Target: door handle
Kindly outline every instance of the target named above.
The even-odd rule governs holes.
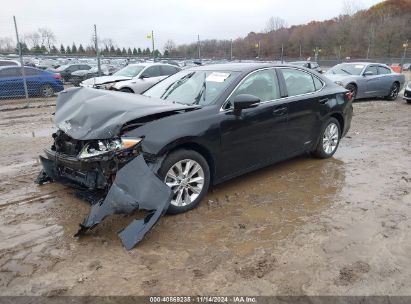
[[[278,108],[274,108],[273,113],[274,115],[279,116],[286,114],[287,110],[287,107],[276,107]]]
[[[320,98],[319,103],[323,104],[327,103],[329,99],[327,98],[323,98],[325,99],[321,99]]]

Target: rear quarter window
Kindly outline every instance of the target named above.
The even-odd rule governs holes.
[[[380,66],[378,66],[378,74],[380,75],[391,74],[391,70],[388,68]]]

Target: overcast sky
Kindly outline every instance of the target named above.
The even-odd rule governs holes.
[[[233,39],[244,36],[251,31],[261,32],[270,16],[278,16],[285,20],[288,25],[303,24],[313,20],[325,20],[339,15],[343,10],[345,0],[247,0],[228,1],[224,0],[152,0],[145,1],[129,0],[15,0],[2,3],[0,13],[0,37],[14,37],[14,29],[12,15],[16,16],[20,33],[24,34],[35,30],[40,27],[47,27],[54,31],[57,38],[57,44],[71,45],[73,42],[86,44],[90,42],[93,29],[93,24],[97,24],[99,38],[112,38],[118,46],[145,47],[151,47],[151,42],[146,38],[146,34],[154,30],[156,47],[162,51],[164,43],[170,38],[177,44],[196,41],[198,33],[201,39]],[[381,0],[349,0],[363,8],[368,8]]]

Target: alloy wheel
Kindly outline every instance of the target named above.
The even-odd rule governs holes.
[[[204,185],[204,171],[200,164],[195,161],[191,159],[185,159],[176,163],[170,168],[165,177],[164,181],[172,190],[174,194],[172,199],[171,204],[175,206],[186,206],[191,204],[200,194],[203,189]]]
[[[394,100],[398,97],[399,91],[399,86],[396,84],[394,84],[391,89],[390,96],[391,99]]]
[[[46,97],[50,97],[53,96],[54,92],[53,88],[49,85],[44,85],[41,90],[42,96]]]
[[[335,123],[331,122],[326,128],[323,135],[323,149],[325,153],[329,154],[333,153],[336,148],[338,144],[339,138],[339,132],[338,127]]]

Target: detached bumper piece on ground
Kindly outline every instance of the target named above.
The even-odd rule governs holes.
[[[139,210],[143,210],[148,212],[147,216],[143,219],[136,219],[124,229],[117,234],[128,251],[142,240],[145,235],[155,224],[162,215],[166,212],[171,200],[172,196],[170,188],[158,178],[146,164],[142,155],[139,155],[121,168],[117,173],[113,183],[109,189],[106,197],[92,202],[90,213],[84,220],[75,236],[80,236],[97,225],[106,217],[111,214],[130,214]],[[36,182],[40,184],[45,182],[56,181],[64,183],[68,182],[65,178],[60,175],[58,171],[58,166],[51,160],[41,157],[43,169]]]

